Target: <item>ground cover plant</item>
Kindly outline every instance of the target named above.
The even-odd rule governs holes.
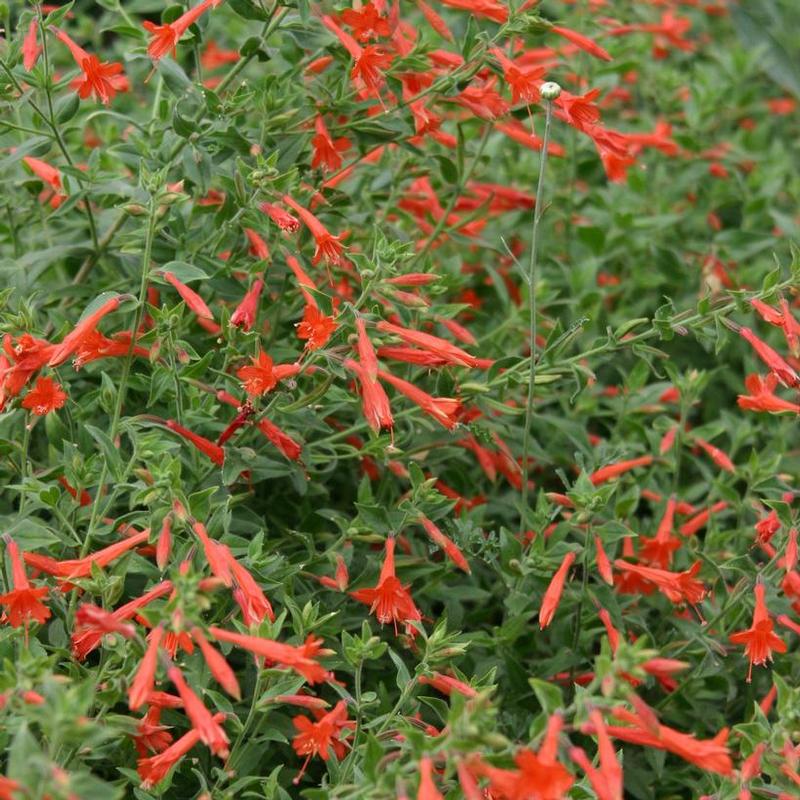
[[[374,0],[370,2],[83,0],[57,5],[0,3],[0,480],[0,740],[3,750],[0,798],[452,798],[510,800],[798,797],[800,793],[800,575],[797,556],[800,377],[798,158],[800,67],[794,36],[800,15],[792,0],[540,0]]]

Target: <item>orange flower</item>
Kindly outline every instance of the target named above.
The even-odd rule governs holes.
[[[209,632],[215,640],[230,643],[263,658],[279,667],[292,669],[300,674],[311,684],[329,681],[334,675],[315,660],[317,656],[326,655],[333,651],[321,648],[322,640],[310,635],[302,646],[293,646],[269,639],[232,632],[212,625]]]
[[[142,780],[142,788],[150,789],[165,779],[172,768],[183,757],[197,744],[201,741],[201,735],[198,730],[192,729],[162,752],[148,758],[141,758],[137,763],[137,770]],[[219,713],[211,718],[213,723],[218,724],[225,719],[225,714]]]
[[[258,303],[264,284],[262,278],[257,278],[252,285],[239,305],[230,317],[230,324],[241,327],[246,331],[250,331],[255,323],[258,311]]]
[[[57,28],[53,28],[56,37],[68,47],[73,57],[83,74],[72,81],[69,86],[76,91],[81,99],[85,99],[92,94],[107,106],[117,93],[128,91],[129,87],[128,78],[123,74],[123,65],[119,62],[101,62],[97,56],[89,53],[78,45],[65,33]]]
[[[800,415],[800,405],[779,398],[774,393],[778,383],[778,376],[774,373],[770,373],[764,378],[756,374],[749,374],[745,380],[745,385],[750,395],[738,395],[737,402],[740,407],[746,410],[766,412],[775,414],[786,412]]]
[[[158,25],[148,20],[143,22],[143,27],[151,34],[152,38],[148,46],[148,53],[153,61],[157,61],[169,54],[175,54],[177,44],[188,28],[198,20],[203,13],[210,8],[216,8],[223,0],[201,0],[203,1],[186,12],[173,22],[165,25]]]
[[[0,605],[6,606],[5,616],[9,624],[13,627],[27,626],[32,619],[42,625],[51,616],[51,612],[41,600],[48,594],[48,587],[34,588],[28,580],[17,543],[6,534],[4,538],[12,567],[12,579],[10,591],[0,596]]]
[[[408,344],[424,349],[438,356],[447,363],[455,365],[473,368],[483,368],[480,360],[450,342],[430,334],[406,328],[381,320],[376,326],[379,331],[391,334],[400,338]]]
[[[673,603],[685,602],[694,605],[702,601],[706,594],[706,590],[703,584],[695,578],[701,567],[701,561],[696,561],[689,570],[677,573],[630,563],[618,558],[614,563],[615,568],[624,573],[632,573],[654,585]]]
[[[576,557],[575,551],[570,551],[564,557],[560,566],[553,576],[544,594],[539,613],[539,619],[540,629],[545,629],[551,622],[560,601],[567,575]]]
[[[237,700],[241,700],[241,692],[238,681],[233,671],[221,653],[214,648],[206,639],[201,629],[193,627],[191,631],[191,636],[198,645],[211,674],[227,693]]]
[[[790,365],[774,350],[754,334],[752,330],[746,327],[740,327],[739,333],[753,348],[756,354],[770,369],[783,386],[793,387],[800,387],[800,377]]]
[[[39,377],[33,389],[29,391],[22,401],[21,406],[38,416],[43,416],[64,406],[68,395],[62,390],[61,385],[56,383],[49,377]]]
[[[726,743],[728,731],[724,729],[711,740],[699,740],[692,735],[681,732],[660,724],[652,710],[639,700],[636,714],[623,708],[615,708],[611,711],[616,718],[629,724],[625,726],[608,726],[607,731],[612,737],[628,742],[658,749],[666,750],[703,769],[723,775],[732,775],[733,768]],[[586,729],[592,731],[591,726]]]
[[[256,258],[263,260],[270,260],[270,254],[269,249],[263,238],[252,228],[246,227],[244,231],[249,243],[248,253]]]
[[[82,344],[87,336],[94,331],[102,318],[118,308],[121,302],[131,296],[117,295],[105,301],[101,306],[90,313],[85,312],[83,316],[70,333],[66,335],[60,345],[55,347],[47,363],[51,367],[58,366],[69,358]]]
[[[206,438],[189,430],[173,420],[166,420],[166,427],[191,443],[214,463],[218,466],[223,466],[225,456],[223,448]]]
[[[330,135],[322,117],[318,115],[315,120],[315,129],[316,133],[311,142],[314,151],[311,165],[314,170],[319,167],[328,171],[335,171],[341,168],[342,162],[340,151],[346,150],[350,145],[350,141],[344,137],[333,140]]]
[[[177,689],[183,703],[184,708],[194,730],[198,732],[200,740],[210,748],[213,753],[225,759],[228,755],[228,738],[216,717],[212,716],[200,699],[187,684],[180,669],[172,665],[168,670],[168,676]]]
[[[147,541],[150,533],[149,528],[141,531],[136,531],[123,539],[82,558],[59,561],[50,557],[35,553],[25,553],[23,557],[26,563],[33,568],[68,581],[79,578],[85,578],[91,575],[93,565],[99,567],[104,567],[139,545]]]
[[[207,305],[197,293],[183,283],[170,271],[165,271],[161,274],[167,282],[174,286],[187,306],[201,319],[213,320],[213,314]]]
[[[418,769],[420,775],[419,784],[417,795],[417,800],[444,800],[444,796],[439,792],[433,780],[433,760],[428,756],[424,756],[419,760]]]
[[[751,627],[747,630],[732,634],[729,640],[735,644],[743,645],[750,664],[746,682],[751,682],[753,664],[766,666],[767,662],[772,660],[772,652],[785,653],[788,645],[773,631],[773,624],[769,616],[765,600],[765,586],[759,582],[755,585],[755,608]]]
[[[432,686],[449,697],[454,691],[463,696],[469,698],[473,698],[477,696],[478,692],[468,684],[451,676],[435,672],[430,676],[421,676],[417,679],[419,684]]]
[[[291,233],[297,232],[300,227],[300,222],[290,214],[276,205],[264,202],[259,207],[262,212],[266,213],[275,224],[282,230]]]
[[[311,351],[319,349],[327,343],[337,327],[335,320],[332,316],[324,315],[316,305],[306,304],[302,321],[297,324],[297,334],[300,339],[306,341],[306,348]]]
[[[462,410],[462,402],[456,398],[433,397],[409,382],[395,376],[385,370],[378,370],[379,379],[386,381],[408,398],[417,404],[426,413],[432,417],[449,430],[453,430],[459,423],[458,418]]]
[[[421,620],[421,615],[410,594],[407,586],[403,586],[396,576],[394,554],[396,542],[394,536],[386,539],[386,555],[376,587],[357,590],[350,593],[353,598],[370,606],[370,610],[381,624],[393,623],[396,635],[398,622],[405,624],[407,631],[413,635],[413,629],[409,623]]]
[[[566,39],[582,50],[599,59],[606,61],[612,61],[610,54],[593,40],[577,32],[565,27],[554,25],[550,30]]]
[[[378,434],[383,427],[391,430],[393,425],[393,419],[388,398],[380,383],[374,378],[370,376],[368,370],[361,364],[352,359],[346,359],[343,363],[344,367],[355,373],[361,386],[362,404],[364,415],[370,427]]]
[[[696,442],[711,458],[717,466],[726,471],[731,472],[735,472],[735,466],[729,457],[720,449],[699,437],[695,437]]]
[[[293,739],[292,745],[297,755],[306,757],[298,775],[292,780],[295,785],[299,783],[312,757],[319,756],[324,762],[330,758],[330,752],[332,749],[337,759],[341,759],[345,754],[347,746],[341,739],[344,729],[355,726],[355,722],[347,719],[346,701],[341,699],[330,712],[325,713],[321,712],[316,722],[302,715],[295,716],[292,721],[295,728],[298,732]]]
[[[266,394],[277,385],[278,381],[297,374],[301,367],[297,364],[279,365],[275,366],[272,359],[261,350],[258,355],[251,360],[251,364],[240,368],[236,374],[242,381],[244,388],[248,395],[255,396]]]
[[[134,599],[112,612],[113,617],[118,621],[127,620],[133,618],[141,608],[145,607],[151,602],[173,591],[173,585],[171,581],[162,581],[144,594]],[[72,635],[72,652],[77,661],[81,661],[100,644],[105,631],[94,626],[86,627],[77,625]]]
[[[622,461],[602,467],[594,472],[590,477],[591,482],[596,486],[614,478],[637,467],[650,465],[653,461],[653,457],[649,455],[645,455],[637,458]]]
[[[672,536],[673,523],[676,506],[676,498],[672,495],[669,500],[655,537],[641,537],[640,555],[643,559],[661,568],[665,569],[669,567],[672,560],[672,555],[681,545],[681,541],[678,537]]]
[[[297,213],[315,240],[316,248],[312,263],[316,265],[323,258],[330,264],[338,264],[342,261],[343,253],[343,248],[340,242],[340,238],[331,234],[317,218],[316,216],[293,200],[289,195],[283,195],[283,201]]]
[[[469,575],[471,572],[468,562],[461,551],[454,542],[450,539],[429,519],[424,515],[420,515],[420,522],[433,542],[444,551],[457,567]]]
[[[164,631],[160,624],[151,631],[148,637],[148,643],[145,654],[140,663],[133,681],[128,689],[128,702],[130,710],[136,710],[147,702],[147,697],[153,689],[158,661],[159,648]]]
[[[60,171],[56,168],[39,159],[27,155],[23,159],[24,163],[29,167],[36,177],[51,188],[45,190],[38,196],[41,203],[48,202],[53,209],[57,209],[67,198],[67,195],[62,192],[62,180]]]
[[[38,33],[38,22],[36,18],[32,18],[22,46],[23,60],[23,66],[26,72],[30,72],[34,66],[43,48],[38,43],[37,37]]]
[[[492,794],[507,800],[562,800],[574,782],[574,778],[569,772],[557,759],[558,738],[563,724],[562,718],[557,714],[553,714],[549,719],[543,743],[538,753],[528,749],[522,749],[515,756],[516,769],[510,770],[497,768],[479,761],[475,767],[475,771],[489,779]]]
[[[623,773],[602,717],[597,709],[593,709],[589,716],[593,731],[597,738],[598,743],[599,769],[593,766],[582,749],[577,747],[570,750],[570,756],[585,772],[599,800],[623,800]]]

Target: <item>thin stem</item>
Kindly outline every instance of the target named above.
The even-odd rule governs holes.
[[[549,99],[545,107],[546,112],[544,133],[540,157],[539,173],[535,199],[528,271],[529,319],[529,343],[530,347],[529,370],[529,380],[524,422],[522,465],[523,472],[520,515],[521,521],[521,530],[524,530],[528,505],[529,455],[534,399],[534,391],[536,372],[536,328],[536,287],[538,275],[538,249],[539,227],[544,205],[544,181],[547,161],[553,105]]]
[[[149,205],[149,214],[144,246],[139,294],[131,332],[130,345],[123,365],[109,435],[112,442],[116,438],[127,389],[136,343],[136,334],[141,326],[146,302],[146,295],[150,269],[150,263],[158,209],[157,203],[151,198]],[[80,556],[84,557],[88,552],[101,505],[102,492],[108,473],[107,463],[104,459],[100,478],[85,539],[82,546]]]
[[[70,167],[74,167],[74,163],[68,151],[60,130],[57,124],[53,105],[50,81],[51,77],[49,62],[49,56],[46,32],[41,15],[41,7],[39,7],[39,22],[40,36],[42,43],[42,52],[45,71],[44,88],[49,114],[48,124],[54,135],[59,148]],[[88,196],[87,195],[84,205],[94,251],[98,251],[98,239],[95,221]],[[84,188],[83,180],[76,178],[80,186]]]

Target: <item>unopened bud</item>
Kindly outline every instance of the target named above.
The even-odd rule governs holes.
[[[540,88],[540,93],[542,98],[547,101],[552,101],[557,99],[560,95],[562,91],[561,87],[557,82],[547,81]]]

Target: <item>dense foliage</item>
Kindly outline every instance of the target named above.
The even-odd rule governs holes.
[[[0,798],[454,798],[508,800],[797,797],[800,792],[800,574],[797,563],[800,353],[798,233],[800,69],[792,48],[799,14],[792,0],[527,0],[380,0],[333,3],[203,0],[193,6],[150,0],[78,0],[59,7],[16,1],[0,5],[0,331],[0,532],[3,544],[0,647]]]

